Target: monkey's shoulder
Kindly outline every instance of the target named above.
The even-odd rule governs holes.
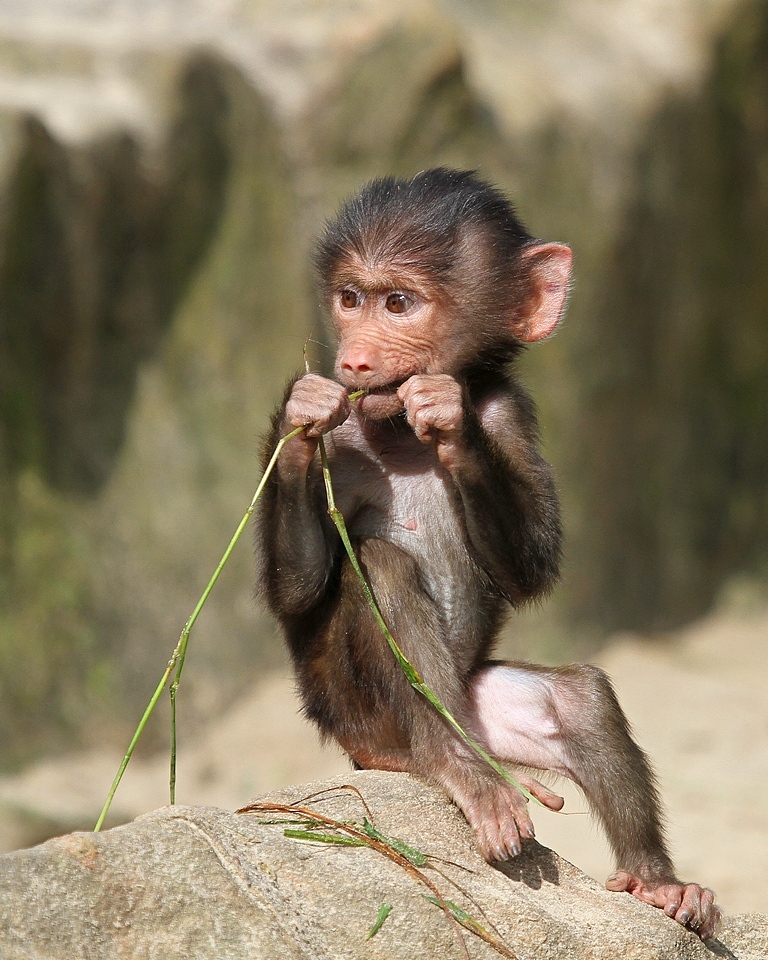
[[[535,404],[529,392],[516,380],[505,377],[492,388],[476,391],[471,391],[472,403],[477,418],[487,432],[494,436],[505,433],[512,427],[519,427],[536,420]]]

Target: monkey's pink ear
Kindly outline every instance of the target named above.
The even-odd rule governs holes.
[[[573,255],[570,248],[560,243],[533,244],[522,251],[523,260],[526,264],[530,282],[529,300],[523,313],[515,322],[515,335],[524,342],[535,342],[546,338],[552,334],[562,318],[567,300]]]

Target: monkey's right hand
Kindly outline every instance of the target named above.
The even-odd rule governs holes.
[[[286,480],[293,476],[296,480],[307,470],[314,457],[319,437],[327,433],[345,421],[349,415],[351,407],[346,389],[336,382],[314,374],[307,374],[295,382],[287,401],[283,415],[283,432],[287,433],[299,426],[306,426],[305,431],[291,440],[277,464],[279,472]]]
[[[341,384],[314,374],[306,374],[294,384],[285,409],[285,420],[291,429],[301,426],[306,426],[304,437],[315,439],[327,433],[345,421],[350,414],[350,404],[346,390]]]

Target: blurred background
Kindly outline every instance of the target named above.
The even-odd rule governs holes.
[[[524,376],[540,405],[547,453],[560,479],[569,541],[564,580],[553,600],[510,621],[503,652],[549,662],[587,657],[609,668],[642,741],[654,756],[671,809],[671,836],[683,873],[717,888],[728,908],[765,910],[768,903],[768,6],[757,0],[0,0],[0,850],[25,845],[66,830],[91,828],[131,733],[208,578],[251,498],[259,476],[260,436],[309,335],[317,370],[333,358],[312,289],[307,250],[326,216],[367,178],[445,164],[478,169],[512,196],[532,234],[573,246],[576,276],[567,322],[555,339],[524,357]],[[299,716],[278,631],[254,598],[252,546],[247,536],[234,554],[194,631],[180,694],[179,800],[237,806],[261,790],[348,769],[337,752],[322,748]],[[135,816],[167,799],[167,704],[161,704],[114,805],[114,822]],[[587,817],[547,817],[540,837],[602,880],[611,868]]]

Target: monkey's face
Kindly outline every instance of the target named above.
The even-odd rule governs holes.
[[[403,406],[396,393],[399,386],[415,374],[450,372],[453,365],[450,346],[451,313],[424,277],[360,270],[339,275],[330,307],[331,318],[339,340],[336,368],[336,378],[349,389],[364,388],[369,392],[358,402],[359,412],[371,419],[381,419],[402,413]]]

